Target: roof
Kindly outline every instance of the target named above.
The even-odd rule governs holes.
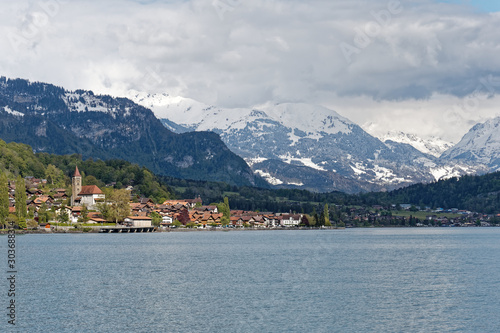
[[[102,194],[104,193],[99,189],[99,187],[95,185],[88,185],[86,186],[82,186],[81,191],[78,195],[80,196],[83,195]]]
[[[88,219],[96,222],[103,223],[107,222],[107,220],[101,218],[95,217],[91,217]]]
[[[187,205],[189,203],[184,200],[166,200],[163,204],[163,205],[167,205],[171,206],[179,204],[183,205]]]
[[[149,220],[153,219],[151,217],[143,216],[127,216],[128,219],[135,220]]]
[[[81,177],[81,175],[79,171],[77,165],[75,168],[75,172],[73,177]]]

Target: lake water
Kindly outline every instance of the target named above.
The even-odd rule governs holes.
[[[17,282],[17,324],[14,330],[7,326],[7,310],[3,310],[0,331],[15,332],[428,332],[500,332],[500,228],[407,228],[401,229],[358,229],[314,231],[253,231],[164,233],[148,234],[66,234],[17,236],[18,277]],[[7,306],[7,285],[3,277],[1,296],[2,308]],[[0,237],[5,258],[7,237]]]

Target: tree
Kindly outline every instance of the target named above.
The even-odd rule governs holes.
[[[130,199],[130,192],[124,189],[113,190],[108,200],[109,202],[109,216],[115,223],[122,222],[126,217],[130,215],[131,211],[130,204],[129,205]]]
[[[229,225],[230,221],[230,219],[228,217],[224,216],[222,218],[221,216],[220,223],[224,226],[225,226]]]
[[[156,212],[152,212],[150,215],[151,219],[152,217],[152,222],[153,226],[159,226],[160,224],[163,220],[162,216],[158,213]]]
[[[184,225],[188,225],[186,224],[190,222],[190,219],[189,214],[187,209],[183,209],[179,214],[178,219],[178,221],[182,223]]]
[[[319,217],[316,211],[316,210],[315,206],[313,209],[312,218],[310,221],[310,225],[313,227],[315,226],[319,226]]]
[[[22,175],[18,175],[16,182],[15,197],[15,203],[16,213],[18,220],[20,223],[25,222],[27,215],[27,209],[26,200],[27,200],[25,184],[24,179],[20,176]]]
[[[63,171],[59,169],[55,166],[51,164],[49,164],[46,169],[45,172],[45,176],[48,182],[49,180],[52,185],[56,184],[60,184],[64,182],[64,175]]]
[[[46,223],[49,221],[50,217],[50,213],[47,209],[47,207],[46,203],[42,203],[38,211],[38,222],[41,223]]]
[[[78,222],[86,223],[90,220],[89,219],[88,215],[89,211],[86,205],[83,205],[82,208],[80,215],[79,219],[78,217]]]
[[[95,185],[101,188],[102,186],[103,188],[105,184],[101,181],[96,178],[96,177],[92,175],[89,175],[85,177],[85,185]]]
[[[327,226],[331,226],[331,224],[329,216],[329,211],[328,204],[326,204],[325,203],[323,212],[324,220],[324,225]]]
[[[312,218],[307,215],[303,215],[301,220],[301,224],[302,224],[308,227],[310,226],[310,219]]]
[[[8,217],[9,213],[9,193],[8,182],[7,177],[5,173],[1,173],[0,178],[0,222],[1,224],[5,224],[6,218]]]
[[[35,220],[31,219],[30,218],[27,222],[27,228],[33,230],[38,228],[38,224]]]
[[[34,206],[30,206],[28,210],[27,217],[29,219],[34,219],[35,213],[35,208]]]
[[[318,219],[316,223],[316,226],[320,227],[325,225],[325,210],[323,209],[320,214]]]
[[[68,223],[69,221],[69,217],[65,210],[61,210],[59,214],[57,216],[57,220],[61,223]]]
[[[226,218],[228,222],[226,223],[229,223],[230,217],[230,209],[229,204],[228,197],[224,197],[224,199],[223,203],[220,203],[216,204],[218,209],[219,213],[222,213],[224,218]]]
[[[97,206],[97,210],[102,214],[103,218],[104,219],[108,221],[111,220],[110,207],[111,206],[107,203],[109,202],[101,202],[103,203],[99,203],[95,206]]]

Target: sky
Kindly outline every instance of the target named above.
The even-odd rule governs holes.
[[[424,137],[437,136],[456,143],[475,124],[500,115],[500,33],[500,6],[496,1],[380,0],[168,0],[164,1],[144,0],[60,0],[14,1],[0,0],[0,76],[52,83],[71,90],[86,89],[99,93],[124,96],[131,90],[187,97],[219,107],[253,107],[266,103],[300,102],[326,106],[355,122],[375,136],[391,130],[399,130]]]

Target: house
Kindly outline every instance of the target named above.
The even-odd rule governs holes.
[[[291,215],[293,214],[286,214],[281,216],[281,225],[285,227],[290,227],[297,226],[301,223],[302,215],[297,214]]]
[[[139,198],[138,202],[141,204],[145,205],[154,206],[155,204],[153,200],[149,198]]]
[[[163,217],[162,215],[162,220],[161,224],[168,225],[172,224],[173,222],[173,217],[168,215],[164,215]]]
[[[212,206],[206,206],[194,207],[193,209],[200,212],[207,212],[218,213],[218,209],[216,205],[215,207],[214,205]]]
[[[45,195],[40,195],[42,196],[37,197],[33,200],[34,204],[38,206],[42,205],[44,203],[46,204],[53,203],[54,200],[49,196]]]
[[[41,223],[38,228],[42,230],[49,231],[51,231],[51,225],[48,223]]]
[[[130,227],[151,227],[152,225],[152,219],[151,217],[141,216],[129,216],[124,219],[125,226],[126,225]]]
[[[179,204],[187,207],[189,206],[189,203],[187,201],[183,200],[165,200],[167,201],[163,202],[163,205],[174,206]]]
[[[200,196],[196,197],[198,198],[192,199],[185,199],[185,200],[191,207],[192,208],[196,206],[197,204],[202,205],[202,200]]]

